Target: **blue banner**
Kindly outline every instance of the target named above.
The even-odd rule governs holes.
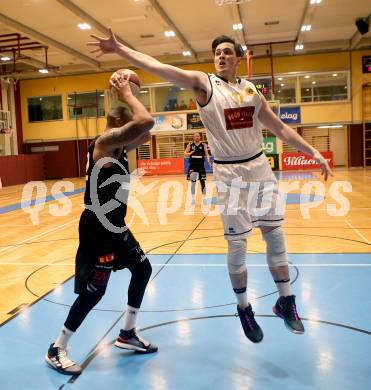
[[[288,107],[282,107],[281,105],[280,110],[280,119],[285,123],[297,124],[301,123],[301,110],[300,106]]]

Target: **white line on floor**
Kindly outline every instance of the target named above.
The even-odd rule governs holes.
[[[371,244],[371,242],[357,229],[347,220],[345,220],[345,221],[351,229],[352,228],[358,235],[358,236],[362,238],[366,243]]]
[[[8,251],[12,249],[15,250],[21,247],[26,243],[35,239],[41,237],[50,233],[61,229],[77,221],[78,220],[77,218],[73,219],[73,220],[61,225],[34,236],[29,237],[26,239],[15,243],[10,246],[0,249],[0,253],[3,253]]]

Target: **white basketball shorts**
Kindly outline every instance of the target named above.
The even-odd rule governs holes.
[[[224,235],[227,240],[239,239],[247,237],[251,232],[253,227],[264,226],[278,226],[282,225],[284,217],[284,209],[278,189],[278,183],[264,154],[248,162],[228,164],[219,163],[213,165],[214,177],[216,183],[218,200],[218,204],[221,209],[221,215],[224,228]]]

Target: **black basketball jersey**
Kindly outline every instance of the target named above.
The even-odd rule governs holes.
[[[190,152],[194,151],[194,153],[189,157],[189,161],[190,165],[202,165],[204,164],[205,152],[204,145],[201,141],[199,145],[196,145],[193,141],[190,145]]]
[[[104,214],[110,222],[116,226],[124,226],[124,220],[127,210],[127,202],[129,194],[129,189],[130,179],[128,161],[126,152],[124,149],[117,160],[118,163],[113,163],[110,167],[97,169],[98,176],[96,186],[93,182],[95,188],[94,195],[91,191],[92,180],[96,180],[92,177],[92,173],[95,172],[94,168],[96,164],[93,159],[93,155],[96,139],[94,139],[88,147],[88,158],[86,176],[86,185],[84,197],[84,202],[88,207],[89,210],[94,212],[95,207],[99,207],[102,211],[102,206],[108,202],[112,203],[112,199],[117,205],[117,207]],[[96,197],[99,199],[99,205],[97,205]],[[96,199],[91,199],[93,195]]]

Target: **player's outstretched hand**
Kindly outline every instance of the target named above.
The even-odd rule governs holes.
[[[323,177],[326,182],[329,176],[334,176],[332,171],[326,159],[322,156],[320,152],[316,151],[316,152],[313,157],[317,163],[319,163],[321,170],[321,174]]]
[[[118,42],[114,34],[111,29],[110,27],[109,30],[109,36],[106,38],[99,37],[95,35],[91,35],[92,38],[96,39],[96,42],[88,42],[87,45],[90,46],[95,47],[95,49],[90,51],[90,53],[92,53],[96,55],[96,57],[99,57],[105,54],[114,53],[119,43]]]

